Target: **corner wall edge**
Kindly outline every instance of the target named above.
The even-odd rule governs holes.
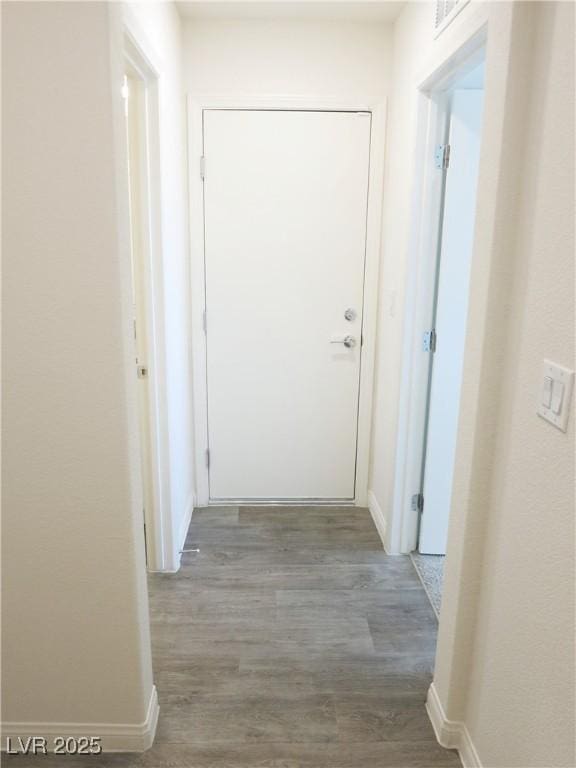
[[[49,753],[54,751],[53,739],[57,736],[70,737],[100,737],[103,753],[120,752],[144,752],[152,746],[155,737],[159,714],[159,708],[157,690],[153,684],[145,720],[141,723],[75,723],[37,722],[4,722],[0,723],[1,743],[1,751],[6,752],[8,741],[17,742],[19,737],[24,740],[36,736],[42,736],[48,740],[47,746]]]
[[[484,768],[465,723],[461,721],[454,721],[447,719],[433,681],[428,691],[426,702],[426,710],[439,744],[448,749],[457,749],[464,768]]]

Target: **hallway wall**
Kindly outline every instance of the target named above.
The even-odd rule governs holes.
[[[135,733],[151,738],[144,725],[153,696],[136,422],[136,399],[130,307],[130,267],[125,186],[119,173],[126,160],[122,153],[121,65],[116,55],[119,26],[110,22],[110,7],[103,3],[3,3],[2,7],[3,291],[2,734],[78,734],[79,723],[87,736]],[[146,738],[135,741],[144,749]]]
[[[434,685],[445,717],[466,729],[468,759],[475,748],[478,764],[492,768],[574,766],[574,519],[574,412],[566,435],[536,416],[542,360],[545,356],[574,368],[574,221],[574,116],[573,5],[562,3],[471,3],[435,41],[432,34],[431,4],[409,3],[395,24],[388,178],[385,197],[382,285],[397,288],[398,320],[391,317],[384,303],[380,328],[380,359],[393,363],[379,374],[377,424],[374,443],[372,487],[391,524],[394,486],[386,472],[395,455],[392,427],[398,400],[385,394],[397,393],[410,227],[411,186],[405,182],[406,164],[415,155],[416,87],[473,30],[487,24],[489,53],[486,74],[485,124],[489,120],[478,194],[479,227],[469,315],[483,332],[467,346],[461,410],[461,430],[457,450],[462,465],[471,459],[471,473],[456,471]],[[497,224],[493,232],[481,216],[495,207]],[[506,103],[506,118],[500,126],[495,112]]]
[[[186,93],[200,103],[202,98],[237,97],[241,99],[272,96],[300,98],[343,105],[351,104],[380,105],[386,102],[389,90],[391,59],[391,25],[384,23],[284,19],[280,21],[260,20],[208,20],[184,19],[184,76]],[[379,138],[384,143],[387,137],[383,136]]]
[[[415,85],[418,80],[422,54],[428,48],[434,13],[434,4],[410,2],[393,25],[391,73],[385,175],[379,295],[379,305],[372,441],[370,456],[369,488],[371,493],[370,503],[377,506],[385,525],[387,551],[397,554],[397,547],[393,546],[395,520],[393,520],[394,484],[402,360],[408,249],[410,245],[413,183],[416,166],[416,100]]]
[[[523,152],[516,169],[518,201],[513,277],[505,363],[500,372],[505,381],[499,403],[501,429],[497,441],[490,496],[482,505],[482,513],[488,517],[477,624],[465,718],[471,737],[485,766],[576,766],[574,713],[576,709],[575,655],[574,486],[575,449],[573,399],[568,433],[562,433],[534,414],[538,400],[542,359],[547,358],[574,369],[575,255],[574,220],[575,146],[574,5],[566,2],[528,4],[532,38],[526,37],[531,68],[521,74],[530,99],[522,128],[525,137]]]
[[[152,52],[153,61],[160,71],[159,83],[160,181],[162,242],[164,265],[164,331],[166,355],[167,418],[170,464],[168,483],[170,490],[170,510],[172,537],[170,562],[164,565],[169,570],[177,569],[181,560],[179,553],[188,527],[195,494],[193,413],[192,409],[191,304],[188,213],[186,127],[185,101],[182,66],[182,32],[180,19],[174,4],[170,2],[131,2],[123,4],[126,23],[146,53]]]
[[[250,20],[227,21],[185,20],[184,25],[184,63],[186,92],[197,98],[200,94],[219,95],[268,95],[314,97],[326,97],[343,101],[364,99],[368,104],[382,102],[387,95],[390,72],[391,26],[383,23],[287,20],[280,21]]]

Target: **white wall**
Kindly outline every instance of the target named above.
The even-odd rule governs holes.
[[[505,383],[499,403],[501,416],[489,498],[482,511],[488,518],[480,596],[465,715],[468,730],[485,766],[571,766],[576,765],[574,720],[576,688],[574,645],[575,572],[574,563],[574,403],[567,435],[534,415],[538,399],[541,361],[546,357],[574,369],[574,91],[574,5],[543,2],[529,9],[533,37],[524,43],[530,48],[530,69],[522,74],[530,98],[525,120],[523,152],[516,169],[518,205],[513,278],[505,362],[501,370]]]
[[[405,310],[404,305],[406,272],[411,231],[412,196],[416,154],[416,100],[415,85],[419,78],[422,54],[429,47],[430,31],[434,16],[434,4],[414,2],[407,5],[393,26],[392,57],[388,121],[379,296],[380,295],[374,397],[374,407],[369,486],[374,499],[383,515],[386,527],[386,549],[391,552],[393,524],[392,515],[399,405],[399,395]]]
[[[187,20],[184,25],[185,90],[196,98],[201,94],[307,96],[320,96],[344,101],[348,98],[365,100],[369,104],[382,102],[387,94],[390,65],[390,26],[380,23],[304,21],[291,20],[275,21],[242,20],[234,21],[205,21]]]
[[[65,732],[68,723],[85,723],[88,735],[98,735],[103,723],[134,731],[144,722],[153,695],[136,426],[136,400],[130,314],[130,261],[127,234],[126,188],[119,185],[126,158],[122,155],[121,66],[112,51],[117,42],[106,3],[6,3],[2,5],[3,60],[3,381],[2,658],[3,730],[43,734],[42,723]]]
[[[280,21],[253,20],[186,20],[184,26],[184,54],[186,91],[194,102],[201,104],[203,99],[226,98],[228,103],[236,96],[240,101],[247,98],[276,97],[281,105],[284,97],[325,105],[376,107],[386,102],[390,73],[390,25],[378,23],[284,19]],[[374,137],[375,153],[382,151],[385,139],[385,135]]]
[[[165,299],[163,320],[166,348],[166,390],[170,469],[169,474],[171,531],[170,556],[164,567],[169,570],[177,567],[195,492],[192,393],[190,276],[187,188],[187,167],[185,97],[182,70],[182,47],[180,18],[173,3],[151,2],[134,2],[124,4],[124,17],[129,29],[159,71],[160,152],[161,172],[160,185]]]
[[[430,5],[414,3],[407,6],[395,24],[388,189],[385,204],[383,287],[398,287],[399,316],[392,318],[383,304],[380,329],[380,358],[399,362],[410,228],[410,189],[397,165],[415,155],[416,85],[484,23],[488,31],[483,152],[478,191],[478,215],[468,326],[477,330],[467,344],[450,529],[434,686],[446,717],[465,726],[481,764],[492,768],[574,766],[574,561],[574,415],[568,434],[562,434],[536,416],[541,361],[545,356],[574,368],[574,313],[573,148],[574,118],[573,5],[561,3],[470,3],[437,41],[433,41]],[[372,487],[388,517],[392,514],[393,489],[389,462],[394,460],[394,425],[399,371],[394,361],[379,377]]]

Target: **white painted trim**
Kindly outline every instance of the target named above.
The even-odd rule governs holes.
[[[206,339],[203,328],[203,313],[205,306],[203,187],[200,175],[199,159],[203,153],[202,115],[204,109],[276,109],[332,111],[366,111],[372,114],[370,148],[370,157],[362,334],[363,342],[361,369],[356,466],[355,506],[367,506],[370,440],[372,417],[377,320],[377,312],[385,149],[386,103],[368,104],[363,102],[351,103],[325,97],[264,95],[258,96],[226,96],[210,95],[198,102],[189,97],[188,104],[189,167],[192,316],[193,389],[196,456],[196,470],[198,505],[203,506],[210,504],[208,471],[205,460],[205,450],[208,443],[206,359]]]
[[[367,495],[368,499],[368,508],[371,514],[372,518],[382,542],[384,550],[387,551],[386,546],[387,525],[387,521],[383,511],[380,506],[373,491],[369,490]]]
[[[141,59],[145,60],[148,68],[158,76],[162,70],[162,60],[147,34],[138,16],[128,3],[124,3],[122,7],[122,15],[125,34],[128,34],[133,44],[138,51]]]
[[[136,74],[146,89],[145,108],[145,134],[147,163],[142,172],[148,230],[144,280],[146,288],[148,325],[147,330],[149,375],[148,380],[150,463],[152,498],[146,502],[147,566],[149,571],[165,571],[172,559],[173,539],[171,520],[170,465],[167,414],[166,363],[164,316],[164,291],[161,205],[159,80],[161,71],[161,62],[146,36],[137,18],[126,3],[123,7],[124,33],[124,60]]]
[[[190,213],[189,217],[190,237],[192,329],[193,414],[195,455],[195,470],[197,501],[199,506],[206,506],[209,502],[209,480],[206,453],[208,442],[206,341],[203,322],[205,306],[204,222],[203,184],[200,174],[200,159],[203,154],[203,107],[189,99],[188,104],[188,141],[189,199]]]
[[[412,229],[407,274],[403,346],[403,359],[400,391],[393,506],[393,510],[389,534],[389,545],[392,552],[405,553],[413,551],[417,546],[418,512],[412,509],[411,497],[421,491],[428,381],[431,362],[430,355],[422,351],[422,334],[430,329],[433,313],[435,272],[437,267],[437,251],[429,244],[438,242],[440,204],[442,188],[442,175],[426,159],[432,156],[435,145],[441,141],[446,128],[446,116],[442,102],[433,101],[427,94],[418,93],[419,130],[415,185],[412,202],[411,219],[416,223]]]
[[[195,105],[201,109],[260,109],[328,111],[349,111],[354,112],[361,111],[372,112],[379,105],[361,101],[353,102],[322,95],[276,94],[239,94],[235,96],[224,93],[203,94],[201,102],[190,96],[187,103]]]
[[[192,493],[186,505],[184,514],[181,521],[175,541],[175,546],[174,550],[171,554],[169,559],[165,560],[164,567],[157,570],[147,569],[151,573],[168,573],[172,574],[176,573],[180,570],[181,564],[182,550],[184,546],[193,515],[193,511],[196,506],[196,495]]]
[[[389,547],[391,552],[408,553],[417,547],[418,512],[411,509],[411,496],[421,491],[424,438],[427,414],[427,394],[431,359],[422,349],[422,338],[424,331],[429,330],[433,314],[435,277],[438,256],[437,249],[429,244],[438,242],[442,188],[442,176],[428,159],[432,157],[435,145],[444,141],[447,129],[447,105],[444,93],[458,75],[476,66],[486,45],[486,29],[483,22],[465,41],[422,79],[418,88],[418,127],[416,168],[411,211],[412,228],[407,276],[402,368],[400,390],[393,505],[389,534]]]
[[[362,332],[363,344],[361,363],[356,466],[355,497],[357,506],[365,506],[368,502],[368,492],[371,436],[373,417],[374,384],[378,314],[378,295],[382,226],[385,147],[386,104],[382,103],[373,106],[372,111],[368,204],[366,234],[366,251]]]
[[[0,727],[1,735],[1,750],[6,751],[8,737],[15,744],[19,736],[23,739],[35,736],[42,736],[48,740],[47,749],[53,751],[53,739],[58,736],[71,737],[100,737],[103,752],[142,752],[150,748],[154,741],[159,714],[159,707],[156,687],[153,685],[145,720],[140,723],[92,723],[3,722]],[[94,756],[93,761],[97,762],[99,756]],[[63,758],[63,764],[67,761]]]
[[[309,506],[342,507],[353,507],[357,506],[354,501],[349,499],[333,499],[303,498],[294,499],[262,498],[254,499],[246,498],[232,499],[210,499],[208,506],[268,506],[272,505],[277,506],[288,506],[292,507],[299,506]]]
[[[177,558],[177,570],[180,568],[182,551],[184,547],[188,532],[192,519],[194,509],[196,505],[195,496],[193,493],[189,498],[183,518],[180,525],[177,540],[176,556]]]
[[[433,682],[429,688],[426,703],[426,709],[437,739],[440,745],[448,749],[457,749],[464,768],[482,768],[482,764],[469,732],[464,722],[448,720]]]

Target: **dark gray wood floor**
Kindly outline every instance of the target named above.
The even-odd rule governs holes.
[[[431,677],[437,626],[435,616],[409,558],[386,556],[367,510],[347,507],[214,507],[195,510],[186,546],[200,546],[200,554],[183,554],[183,566],[177,574],[150,576],[150,599],[155,679],[162,707],[155,746],[144,755],[119,755],[90,758],[91,765],[107,767],[188,768],[447,768],[460,765],[457,755],[438,746],[423,705]],[[89,762],[60,757],[61,764],[72,768]],[[41,757],[33,765],[53,763]]]

